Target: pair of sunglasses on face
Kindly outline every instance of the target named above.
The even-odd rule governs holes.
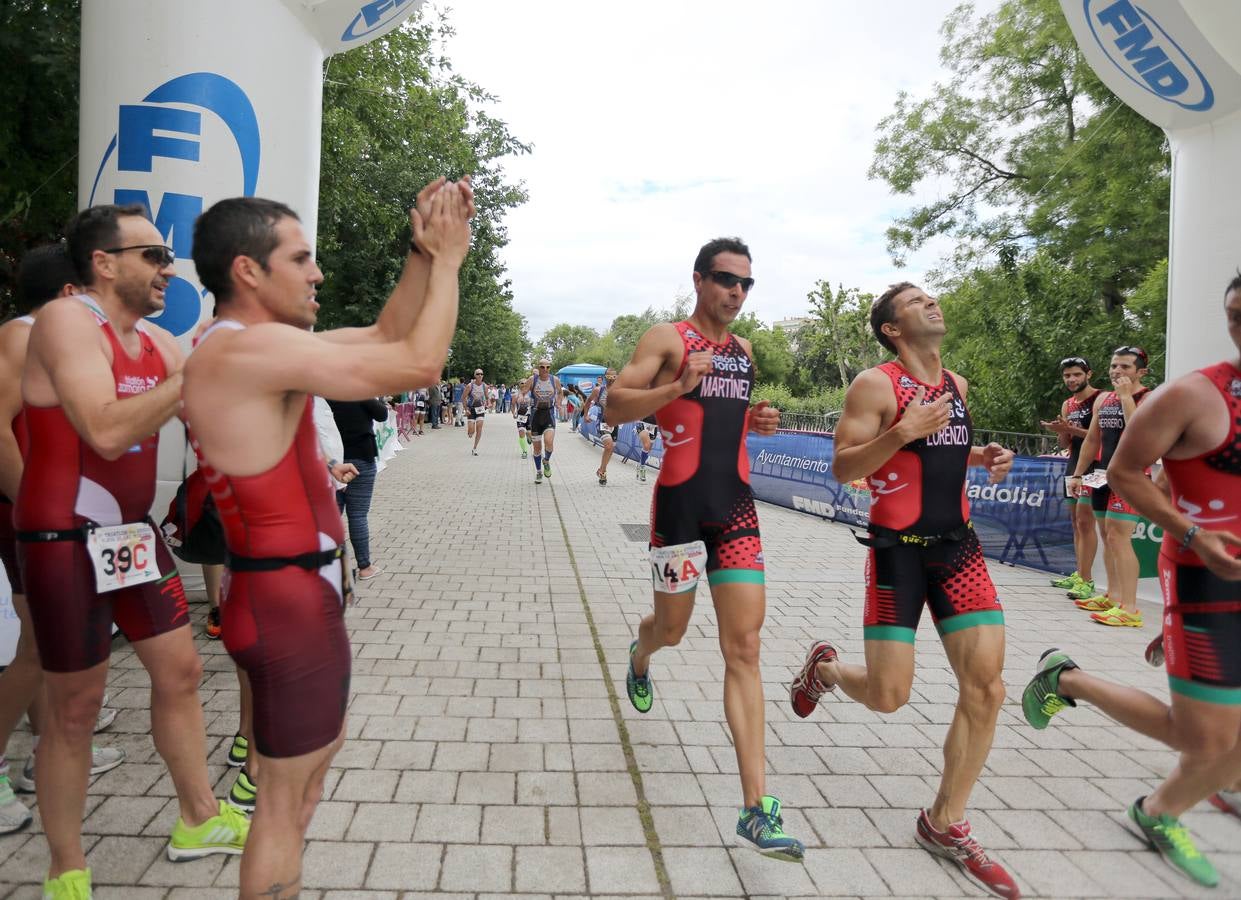
[[[106,249],[102,251],[109,254],[117,254],[132,250],[140,250],[143,259],[161,269],[171,266],[175,260],[175,255],[172,249],[163,245],[133,245]]]
[[[743,277],[732,273],[715,270],[707,272],[707,276],[716,284],[727,289],[740,285],[743,293],[747,293],[751,290],[755,283],[754,277]]]

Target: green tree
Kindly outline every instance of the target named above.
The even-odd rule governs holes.
[[[821,279],[807,296],[811,321],[799,331],[794,385],[800,393],[809,393],[819,389],[847,386],[858,373],[882,361],[887,356],[875,339],[869,325],[869,310],[873,296],[854,288],[845,289],[841,284],[834,291],[828,281]]]
[[[546,357],[550,359],[553,372],[573,363],[591,361],[584,358],[583,353],[599,339],[599,333],[587,326],[562,323],[550,328],[534,346],[534,354],[538,357]]]
[[[787,333],[783,329],[765,326],[753,312],[740,314],[729,328],[735,334],[750,341],[754,356],[757,384],[762,385],[783,385],[794,370],[794,359]]]

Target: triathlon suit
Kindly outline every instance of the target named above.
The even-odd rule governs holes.
[[[708,552],[706,568],[709,584],[737,582],[764,584],[765,576],[759,524],[750,483],[749,461],[746,448],[749,402],[754,380],[752,360],[732,333],[723,344],[714,344],[699,333],[688,321],[675,324],[683,345],[683,356],[675,378],[680,378],[691,352],[714,351],[713,367],[693,390],[657,410],[656,417],[664,437],[664,456],[652,499],[650,546],[657,547],[674,546],[703,540]]]
[[[515,403],[515,419],[518,432],[527,431],[530,415],[530,400],[528,395],[523,395],[522,398]]]
[[[0,559],[3,563],[13,594],[24,594],[21,568],[18,564],[13,503],[11,499],[0,492]],[[11,427],[20,451],[24,454],[26,443],[22,414],[19,410],[12,420]],[[33,326],[34,316],[24,315],[16,320]]]
[[[970,519],[965,491],[968,462],[972,446],[972,421],[955,375],[945,370],[938,385],[929,385],[915,378],[895,361],[877,367],[889,378],[896,397],[897,413],[892,426],[900,421],[920,386],[926,389],[925,404],[947,394],[954,398],[949,423],[941,432],[906,444],[868,478],[871,490],[869,554],[866,569],[865,639],[913,642],[923,606],[928,606],[937,630],[942,635],[981,625],[1003,625],[1003,612],[984,560],[981,546]]]
[[[528,430],[534,437],[541,437],[546,431],[554,430],[556,425],[554,409],[556,390],[556,384],[554,376],[549,376],[546,380],[542,380],[536,375],[533,382],[531,390],[532,403],[530,424]]]
[[[487,402],[487,388],[485,384],[478,384],[472,381],[466,385],[463,396],[467,417],[471,419],[483,419]]]
[[[600,412],[598,418],[598,433],[601,439],[609,440],[615,440],[617,433],[617,426],[613,424],[607,424],[605,421],[607,397],[609,386],[605,379],[599,390],[599,397],[595,405],[599,406]]]
[[[15,512],[18,548],[32,622],[43,669],[53,672],[75,672],[90,669],[109,658],[113,623],[134,643],[189,625],[189,613],[183,586],[167,548],[157,536],[154,550],[159,579],[102,593],[96,591],[95,571],[85,544],[88,527],[148,522],[156,487],[158,432],[147,436],[112,462],[101,457],[76,432],[61,406],[39,407],[25,403],[23,409],[26,435],[25,466]],[[141,348],[134,358],[128,355],[103,312],[88,299],[78,297],[95,317],[112,351],[111,367],[118,400],[147,392],[168,378],[164,359],[142,320],[135,325]]]
[[[1159,557],[1159,574],[1164,596],[1164,648],[1170,690],[1195,700],[1241,706],[1241,581],[1223,580],[1209,571],[1194,551],[1181,551],[1177,540],[1165,533]],[[1193,459],[1164,459],[1164,468],[1175,507],[1204,529],[1241,530],[1241,371],[1227,361],[1198,371],[1220,391],[1228,409],[1230,428],[1225,440],[1216,448]]]
[[[1065,418],[1072,426],[1088,430],[1093,418],[1096,401],[1102,396],[1102,391],[1096,391],[1083,401],[1075,395],[1068,398]],[[1084,437],[1072,436],[1070,446],[1070,452],[1066,469],[1068,474],[1075,473]],[[1090,497],[1088,493],[1081,496],[1067,499],[1067,503],[1071,506],[1080,503],[1090,503]],[[1093,462],[1086,472],[1094,471],[1095,466]]]
[[[1101,392],[1101,398],[1096,404],[1095,411],[1099,421],[1101,442],[1099,461],[1095,464],[1094,469],[1106,469],[1121,439],[1126,423],[1120,399],[1114,392]],[[1092,490],[1091,501],[1094,515],[1099,518],[1107,517],[1137,521],[1140,515],[1108,485]],[[1150,391],[1146,388],[1142,388],[1133,395],[1135,408]]]
[[[307,396],[292,443],[274,467],[256,475],[236,476],[219,473],[204,458],[196,440],[192,442],[223,525],[228,551],[227,570],[220,603],[223,642],[233,660],[247,673],[253,691],[255,743],[263,756],[288,758],[312,752],[333,743],[343,728],[349,692],[352,653],[343,617],[342,562],[343,527],[313,418],[313,399]],[[244,328],[233,320],[220,320],[200,338],[200,343],[219,327]]]
[[[197,468],[183,480],[171,502],[160,529],[173,554],[179,559],[192,564],[209,565],[225,565],[227,551],[222,525],[202,469]]]

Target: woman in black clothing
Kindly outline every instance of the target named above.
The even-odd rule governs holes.
[[[337,492],[338,505],[346,514],[359,580],[366,580],[380,574],[381,569],[371,564],[368,517],[376,475],[378,450],[374,432],[374,422],[387,421],[389,409],[381,399],[364,401],[328,401],[342,439],[345,461],[354,465],[359,473],[343,490]]]

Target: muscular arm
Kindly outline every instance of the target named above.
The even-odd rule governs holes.
[[[21,377],[26,355],[27,329],[21,325],[0,328],[0,491],[11,500],[16,500],[23,469],[23,462],[15,435],[9,425],[22,408],[21,387]]]
[[[47,304],[31,330],[28,362],[39,366],[51,383],[58,401],[76,432],[94,451],[107,460],[116,460],[136,443],[154,433],[179,411],[182,382],[178,356],[167,380],[145,393],[118,399],[111,367],[100,344],[99,328],[90,312],[79,301],[67,300]],[[168,358],[162,340],[157,340]]]
[[[656,387],[653,383],[664,368],[673,366],[683,353],[683,346],[675,327],[669,323],[651,327],[640,339],[629,362],[621,371],[609,389],[607,408],[604,415],[609,425],[641,420],[683,394],[685,390],[678,379]],[[589,412],[589,401],[585,409]]]
[[[432,262],[425,255],[410,253],[407,257],[400,277],[375,323],[369,326],[334,329],[321,333],[321,338],[329,343],[350,345],[394,342],[402,340],[417,320],[425,304]]]
[[[1095,416],[1086,432],[1079,454],[1076,471],[1070,474],[1077,477],[1082,476],[1098,456],[1101,444],[1101,435],[1098,416]]]
[[[885,411],[895,415],[895,401],[887,379],[880,371],[868,370],[854,379],[846,394],[845,407],[836,427],[832,472],[838,482],[845,483],[868,476],[877,470],[909,441],[899,425],[883,430]]]

